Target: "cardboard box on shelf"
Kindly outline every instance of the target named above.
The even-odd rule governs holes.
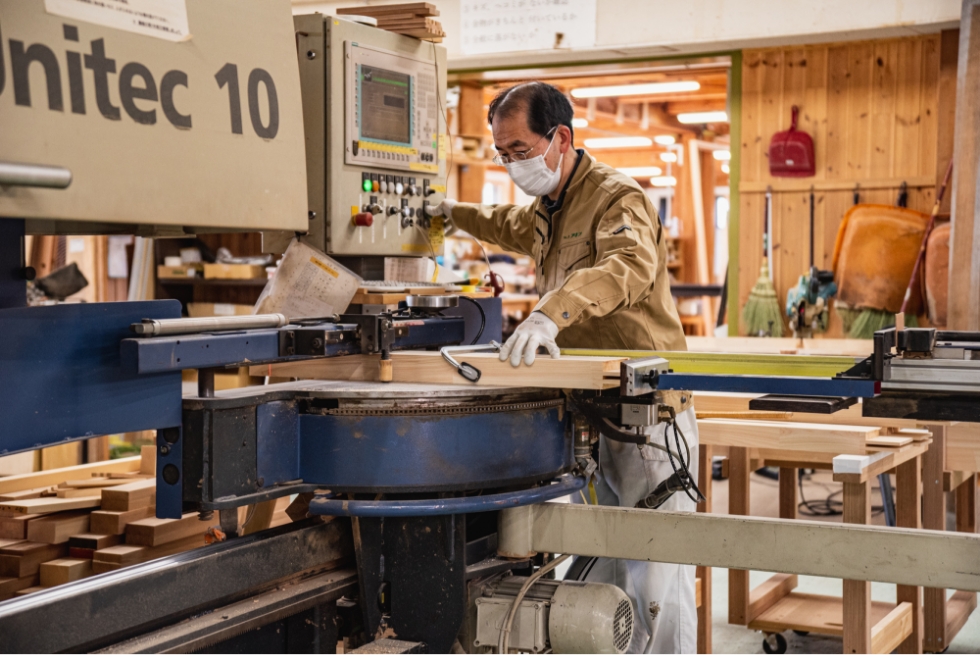
[[[190,264],[183,264],[179,266],[171,266],[159,265],[157,268],[157,277],[161,279],[186,278],[200,277],[203,270],[204,265],[192,263]]]
[[[243,315],[250,315],[253,311],[252,305],[225,303],[204,303],[192,302],[187,304],[187,308],[188,316],[192,318]]]
[[[204,275],[205,279],[259,279],[267,277],[265,266],[244,264],[236,264],[204,263]]]

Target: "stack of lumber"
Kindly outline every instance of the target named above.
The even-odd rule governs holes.
[[[439,16],[439,12],[433,4],[426,2],[416,2],[399,4],[374,6],[362,6],[337,9],[336,13],[340,15],[347,15],[368,16],[376,19],[378,23],[378,28],[437,43],[441,42],[445,35],[441,25],[434,17]]]
[[[0,478],[0,600],[77,580],[99,572],[203,545],[203,533],[209,525],[187,527],[186,517],[171,522],[152,518],[155,507],[155,447],[144,447],[142,456]],[[113,548],[129,547],[131,552],[113,561]],[[108,560],[112,565],[99,564]]]
[[[219,520],[199,521],[197,513],[187,513],[179,519],[159,519],[155,517],[155,448],[147,445],[136,457],[0,478],[0,601],[120,568],[171,555],[205,545],[205,532]],[[286,511],[290,498],[284,497],[267,505],[269,523],[256,521],[255,529],[285,524],[292,520]],[[248,508],[241,508],[240,519],[245,517]]]

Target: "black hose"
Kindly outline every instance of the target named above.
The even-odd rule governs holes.
[[[470,345],[474,345],[478,344],[486,325],[486,315],[484,310],[480,304],[475,300],[467,296],[461,296],[459,297],[470,302],[478,308],[481,318],[481,326],[476,336],[470,344]]]

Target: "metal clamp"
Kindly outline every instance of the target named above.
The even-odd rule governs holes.
[[[471,382],[476,383],[480,378],[482,374],[480,370],[468,363],[464,362],[459,362],[454,359],[451,353],[482,352],[482,351],[499,352],[502,345],[495,341],[491,341],[489,344],[472,346],[468,345],[460,346],[447,346],[440,349],[441,356],[460,373],[463,377]]]
[[[656,391],[657,381],[660,375],[669,372],[669,364],[666,359],[659,357],[649,357],[627,360],[622,362],[620,376],[621,387],[620,392],[622,396],[634,397]]]

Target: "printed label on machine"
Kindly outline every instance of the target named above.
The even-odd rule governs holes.
[[[45,0],[45,10],[51,14],[172,41],[183,41],[191,38],[185,0]]]

